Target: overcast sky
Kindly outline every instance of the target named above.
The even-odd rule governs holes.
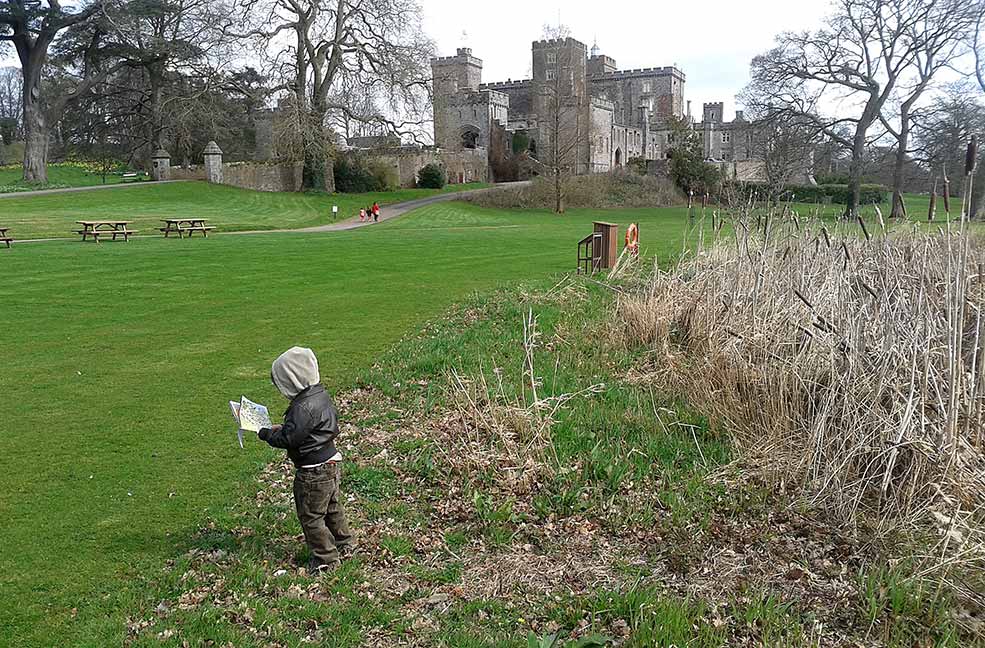
[[[528,78],[531,62],[530,43],[540,38],[545,24],[557,25],[559,12],[561,23],[570,28],[572,36],[591,46],[596,39],[601,53],[614,58],[620,69],[676,65],[686,74],[685,99],[693,101],[692,110],[699,116],[703,102],[724,101],[726,119],[730,119],[735,107],[734,97],[747,83],[750,59],[770,47],[777,32],[816,28],[829,7],[829,0],[708,0],[661,2],[654,0],[623,0],[562,2],[538,0],[500,0],[484,3],[455,0],[419,0],[423,8],[425,29],[436,41],[440,55],[453,55],[463,44],[473,49],[473,55],[483,60],[483,82]]]
[[[785,30],[816,29],[828,8],[829,0],[706,0],[663,2],[656,0],[608,0],[604,2],[541,0],[498,0],[466,3],[461,0],[421,0],[425,30],[436,41],[440,55],[454,55],[456,48],[467,44],[484,63],[483,82],[528,78],[530,70],[530,44],[541,37],[545,25],[561,23],[569,27],[573,36],[591,46],[596,40],[602,53],[615,59],[620,69],[676,65],[686,74],[685,100],[691,100],[698,116],[703,102],[724,101],[726,119],[730,119],[735,107],[734,97],[747,82],[750,58],[770,47],[776,34]],[[0,47],[0,64],[17,64],[12,51]],[[605,6],[604,13],[593,8]]]

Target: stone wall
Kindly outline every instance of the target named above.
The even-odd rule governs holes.
[[[302,182],[302,165],[286,163],[279,164],[256,162],[235,162],[222,164],[222,184],[234,186],[245,189],[269,192],[293,192],[300,191]],[[207,180],[206,168],[202,165],[194,165],[187,167],[172,167],[170,177],[174,180]]]
[[[296,192],[301,190],[302,184],[302,163],[265,164],[261,163],[244,163],[223,163],[223,184],[251,190],[270,192]]]
[[[392,167],[397,175],[401,187],[412,187],[416,186],[417,174],[421,168],[430,163],[438,163],[446,169],[449,185],[470,182],[488,182],[490,178],[488,152],[485,148],[448,151],[439,149],[406,147],[398,149],[365,153],[368,158]]]
[[[171,167],[171,180],[192,180],[197,181],[206,179],[206,175],[204,166],[198,165],[193,165],[185,167],[179,166]]]

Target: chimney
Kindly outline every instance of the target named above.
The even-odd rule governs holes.
[[[690,120],[692,114],[691,105],[692,104],[691,100],[687,100],[687,116]]]

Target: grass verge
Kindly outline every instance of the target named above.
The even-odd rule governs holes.
[[[165,567],[148,575],[130,599],[126,640],[140,646],[230,642],[238,646],[323,642],[338,646],[402,645],[491,646],[962,645],[942,599],[928,592],[908,593],[863,543],[845,537],[818,515],[797,511],[761,485],[734,480],[730,443],[704,421],[632,378],[641,356],[606,342],[607,320],[614,301],[608,288],[564,281],[477,297],[400,344],[363,377],[357,389],[339,396],[346,458],[343,486],[363,551],[333,576],[314,578],[298,567],[305,558],[290,498],[291,468],[278,460],[266,467],[258,490],[212,520]]]

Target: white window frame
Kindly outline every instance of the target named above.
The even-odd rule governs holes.
[[[548,51],[546,54],[546,60],[547,64],[552,65],[557,63],[557,51]]]
[[[556,70],[552,68],[548,68],[546,71],[546,77],[547,81],[552,81],[556,80]]]

